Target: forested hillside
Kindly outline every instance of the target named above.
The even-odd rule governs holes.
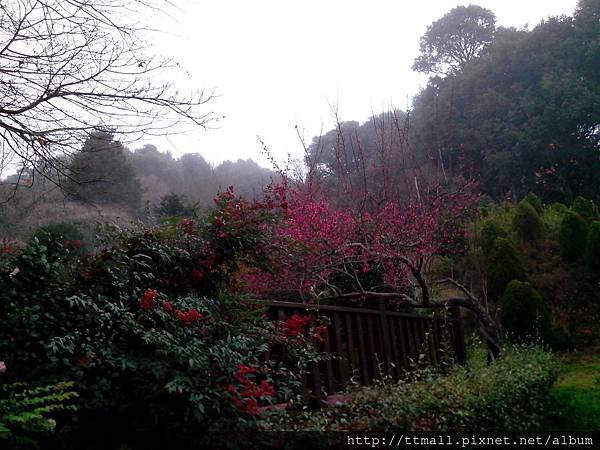
[[[597,201],[600,197],[598,178],[600,170],[600,59],[599,4],[597,0],[583,0],[572,17],[551,17],[530,30],[498,28],[479,56],[473,57],[457,69],[444,74],[432,74],[427,87],[414,99],[410,131],[412,147],[416,152],[430,156],[448,176],[467,173],[477,177],[481,184],[482,191],[497,200],[522,197],[529,191],[535,192],[545,201],[571,202],[578,194]]]

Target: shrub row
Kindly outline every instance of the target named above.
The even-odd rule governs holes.
[[[481,362],[464,367],[453,368],[448,374],[423,372],[415,379],[382,386],[377,389],[363,388],[353,393],[349,402],[324,410],[299,414],[291,419],[284,415],[273,413],[268,422],[268,428],[272,430],[317,431],[345,431],[374,430],[461,432],[475,433],[494,432],[524,432],[538,430],[543,422],[549,392],[558,375],[559,365],[553,356],[537,347],[512,347],[497,361],[489,365]]]

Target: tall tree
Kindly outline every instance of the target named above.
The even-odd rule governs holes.
[[[420,47],[421,55],[414,61],[413,70],[428,73],[445,74],[455,72],[463,68],[467,63],[485,52],[494,39],[496,18],[492,11],[476,5],[457,6],[441,18],[431,24],[420,40]]]
[[[432,79],[426,88],[415,98],[410,142],[423,153],[430,152],[438,155],[437,164],[454,169],[460,166],[480,175],[483,191],[499,199],[508,195],[519,199],[531,191],[538,193],[544,200],[569,202],[577,195],[598,200],[600,195],[596,178],[600,167],[600,105],[599,50],[600,22],[588,20],[593,14],[578,13],[575,17],[550,18],[531,30],[497,29],[495,42],[486,50],[486,55],[473,61],[461,70],[443,78]]]
[[[100,204],[115,204],[125,206],[135,211],[140,207],[141,195],[140,183],[134,172],[128,153],[120,141],[115,141],[112,133],[102,132],[95,132],[87,139],[80,152],[74,155],[69,166],[69,179],[65,184],[65,189],[74,200]]]

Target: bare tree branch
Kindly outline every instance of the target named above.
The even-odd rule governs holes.
[[[212,119],[212,113],[204,108],[214,93],[201,90],[182,96],[170,80],[169,73],[179,65],[173,61],[149,55],[149,46],[140,38],[145,30],[135,19],[150,13],[156,13],[170,2],[157,0],[13,0],[0,3],[0,151],[2,155],[12,154],[44,178],[48,175],[37,167],[51,167],[63,177],[69,177],[64,166],[66,156],[79,149],[93,131],[108,130],[118,133],[123,139],[133,141],[149,135],[159,135],[185,131],[185,127],[206,127]]]

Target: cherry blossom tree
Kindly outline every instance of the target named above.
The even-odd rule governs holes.
[[[492,355],[496,358],[501,350],[497,325],[485,307],[465,286],[451,278],[432,279],[431,265],[439,255],[457,250],[452,244],[465,236],[464,219],[472,214],[477,197],[471,182],[453,190],[444,190],[441,186],[403,202],[388,202],[375,211],[358,213],[355,209],[335,207],[325,198],[315,196],[309,185],[284,181],[271,187],[264,200],[251,205],[237,199],[229,191],[229,199],[221,205],[221,211],[212,219],[215,232],[223,239],[239,240],[236,236],[247,235],[248,229],[243,233],[236,233],[252,221],[255,229],[261,232],[252,252],[247,244],[241,245],[232,281],[233,288],[259,298],[287,299],[306,303],[347,301],[365,304],[382,301],[402,307],[441,309],[455,307],[466,308],[476,315]],[[460,295],[445,297],[436,297],[437,285],[450,284]]]
[[[329,302],[352,302],[362,304],[385,302],[402,307],[437,309],[459,307],[471,311],[478,319],[492,356],[498,356],[501,348],[498,329],[486,306],[459,281],[436,274],[432,267],[438,258],[465,250],[469,221],[476,212],[478,196],[475,182],[437,176],[435,168],[409,160],[413,149],[397,147],[408,143],[401,138],[384,141],[381,161],[371,159],[369,167],[358,168],[358,172],[375,174],[374,168],[384,165],[394,158],[406,166],[400,190],[390,179],[374,183],[353,183],[343,179],[333,184],[330,176],[322,177],[314,153],[307,152],[305,177],[294,178],[282,173],[280,180],[270,186],[261,200],[253,203],[239,199],[229,190],[217,198],[218,210],[210,220],[213,233],[230,247],[235,247],[238,254],[235,266],[231,271],[231,288],[257,297],[308,303]],[[400,127],[393,127],[399,133],[403,133]],[[440,295],[451,291],[457,294]],[[344,171],[335,176],[344,177]]]

